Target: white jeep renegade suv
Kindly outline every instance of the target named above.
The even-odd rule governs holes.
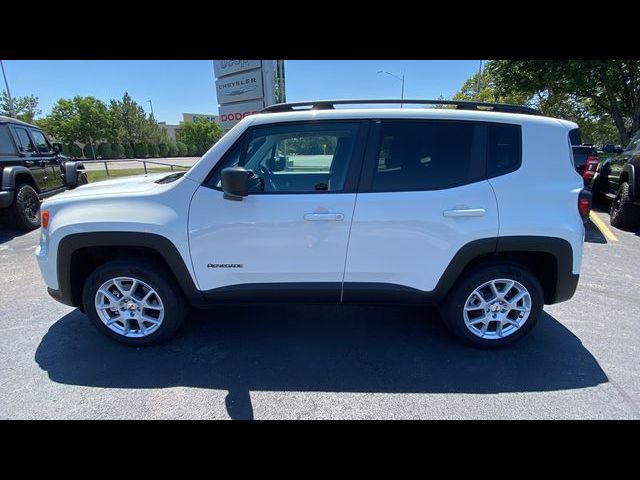
[[[154,344],[172,336],[183,322],[189,306],[204,307],[221,303],[270,302],[401,303],[437,304],[449,329],[460,339],[476,346],[501,346],[525,335],[536,323],[544,306],[572,298],[580,273],[585,221],[591,200],[573,166],[570,133],[577,133],[577,124],[544,116],[527,107],[461,102],[402,100],[404,104],[450,103],[453,108],[333,108],[338,103],[401,103],[400,101],[328,101],[277,105],[242,120],[185,173],[147,175],[89,184],[43,202],[41,240],[36,255],[49,292],[59,302],[82,309],[101,332],[131,345]]]

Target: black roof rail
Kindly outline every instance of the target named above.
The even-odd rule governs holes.
[[[408,104],[431,105],[450,105],[462,110],[472,110],[527,114],[536,115],[543,115],[540,111],[534,108],[520,105],[467,101],[443,100],[395,99],[355,99],[353,100],[323,100],[274,104],[263,109],[261,113],[287,112],[301,110],[319,110],[334,109],[335,105],[368,104]],[[310,107],[308,109],[298,107]]]

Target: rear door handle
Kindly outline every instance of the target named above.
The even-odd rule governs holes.
[[[443,211],[443,216],[448,217],[476,217],[483,216],[486,212],[486,210],[482,208],[468,208],[464,209],[452,209]]]
[[[344,214],[340,213],[306,213],[303,218],[308,221],[340,221],[344,220]]]

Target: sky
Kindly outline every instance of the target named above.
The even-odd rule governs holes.
[[[174,125],[182,121],[182,113],[218,114],[214,83],[213,62],[209,60],[92,60],[62,61],[4,60],[4,66],[12,96],[36,95],[39,99],[42,116],[47,115],[58,98],[70,98],[76,95],[97,97],[106,102],[113,98],[121,98],[125,90],[149,113],[151,99],[155,118]],[[389,75],[376,73],[381,70],[405,77],[404,98],[436,99],[441,95],[445,98],[451,98],[467,78],[476,73],[479,67],[479,60],[379,60],[354,61],[350,60],[285,60],[285,68],[287,101],[301,101],[315,99],[364,98],[400,98],[401,81]],[[0,87],[4,88],[4,83],[0,78]]]

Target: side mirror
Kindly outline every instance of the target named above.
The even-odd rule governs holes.
[[[229,167],[222,170],[221,177],[221,181],[224,194],[224,198],[232,200],[242,200],[242,198],[248,195],[250,172],[242,167]]]
[[[63,144],[61,143],[53,143],[53,151],[56,153],[62,153],[63,149]]]

